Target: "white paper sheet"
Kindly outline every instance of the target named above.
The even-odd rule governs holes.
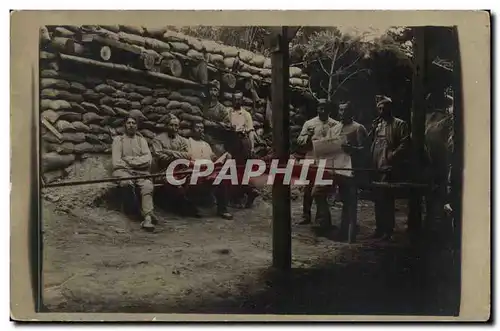
[[[320,159],[326,159],[326,167],[345,168],[352,168],[352,164],[350,155],[346,154],[342,149],[342,145],[345,141],[345,137],[340,135],[335,135],[335,136],[325,139],[313,141],[313,147],[314,157],[317,161]],[[351,170],[335,170],[335,173],[345,176],[352,177],[353,175]]]

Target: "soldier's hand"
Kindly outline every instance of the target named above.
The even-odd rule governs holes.
[[[350,154],[354,151],[353,147],[352,145],[348,143],[345,143],[341,145],[342,148],[345,153]]]

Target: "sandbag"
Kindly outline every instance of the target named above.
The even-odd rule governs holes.
[[[117,116],[124,117],[124,118],[128,117],[129,113],[128,111],[119,107],[114,107],[114,111],[116,115]]]
[[[95,87],[94,88],[95,91],[99,93],[110,94],[114,93],[116,90],[115,88],[109,85],[105,84],[100,84]]]
[[[166,107],[162,106],[157,106],[154,108],[154,112],[160,114],[166,114],[170,113],[170,109],[169,111]]]
[[[252,116],[255,121],[264,122],[265,118],[262,114],[258,113],[253,113],[253,116]]]
[[[97,135],[91,133],[87,133],[86,135],[85,133],[86,139],[86,141],[92,144],[100,144],[100,141]]]
[[[119,32],[118,35],[120,39],[120,41],[130,44],[138,46],[144,46],[146,45],[146,41],[145,38],[139,35],[131,34],[124,32]]]
[[[68,111],[58,111],[59,116],[59,120],[64,120],[70,122],[81,121],[82,119],[82,115],[83,114],[74,112]]]
[[[79,102],[83,101],[83,97],[80,95],[73,94],[67,91],[59,90],[48,88],[42,90],[41,95],[42,98],[53,99],[59,99],[68,101],[72,101]]]
[[[146,39],[145,37],[145,45],[146,47],[154,50],[159,53],[171,51],[171,48],[169,44],[159,40],[152,38],[147,37]]]
[[[180,108],[186,112],[191,113],[192,111],[192,107],[189,103],[183,102],[180,103]]]
[[[106,97],[101,98],[99,102],[100,105],[113,105],[116,99],[113,98],[108,96],[104,96]]]
[[[81,113],[85,113],[87,111],[84,107],[77,103],[73,102],[70,103],[71,108],[70,108],[72,112]]]
[[[291,85],[298,86],[302,86],[302,79],[298,78],[290,78],[289,81]]]
[[[192,49],[190,49],[187,53],[186,55],[190,58],[197,60],[201,60],[200,61],[204,60],[204,55],[196,50]]]
[[[224,59],[223,55],[210,53],[211,54],[207,54],[207,58],[208,62],[215,64],[219,64],[224,65]]]
[[[140,121],[142,121],[147,120],[147,119],[140,110],[136,109],[133,109],[129,111],[129,116],[130,116],[139,120]]]
[[[71,105],[68,101],[62,100],[54,100],[42,99],[41,104],[41,108],[44,109],[60,110],[64,110],[71,109]]]
[[[140,130],[140,132],[144,137],[149,139],[153,139],[155,138],[155,134],[151,131],[147,129],[144,129]]]
[[[93,112],[90,112],[83,114],[82,122],[85,124],[97,123],[104,119],[104,117],[100,116],[97,114]]]
[[[80,143],[85,141],[85,133],[79,132],[64,132],[66,133],[62,133],[62,140],[66,142]]]
[[[106,82],[107,84],[115,89],[119,89],[123,87],[124,83],[116,81],[111,79],[107,79]]]
[[[92,102],[97,102],[104,96],[100,93],[96,93],[95,91],[89,89],[84,92],[83,95],[84,100]]]
[[[91,134],[92,133],[97,134],[102,133],[106,133],[108,132],[107,129],[99,125],[95,124],[90,124],[89,126]]]
[[[116,114],[112,107],[105,105],[100,105],[99,107],[100,111],[99,113],[103,115],[113,116],[117,115]]]
[[[249,98],[245,97],[243,97],[242,101],[245,106],[253,106],[253,100]]]
[[[125,100],[128,96],[128,93],[127,92],[119,91],[119,90],[110,95],[115,98],[125,98]]]
[[[203,52],[204,50],[203,43],[197,38],[189,36],[186,36],[186,43],[192,48],[198,52]]]
[[[149,113],[145,115],[148,120],[151,121],[155,122],[159,121],[159,120],[163,115],[160,113],[151,113],[153,112]]]
[[[238,48],[237,48],[233,46],[229,46],[227,47],[223,47],[222,50],[223,55],[227,58],[228,57],[234,57],[238,56],[239,51]]]
[[[296,67],[290,67],[289,69],[289,73],[290,77],[300,77],[301,73],[302,75],[302,70],[300,68]]]
[[[156,97],[166,97],[170,99],[170,97],[169,97],[171,93],[168,89],[158,89],[154,91],[153,94]]]
[[[223,105],[227,107],[232,107],[232,101],[228,100],[226,100],[222,102]]]
[[[266,58],[264,62],[263,67],[266,69],[271,69],[272,67],[271,59],[270,58]]]
[[[58,120],[59,116],[59,114],[54,111],[50,109],[49,109],[42,112],[41,116],[49,122],[53,124],[54,123]]]
[[[148,105],[142,108],[142,110],[143,114],[147,114],[151,113],[155,111],[155,107],[151,106],[152,105]]]
[[[120,32],[124,32],[130,34],[138,35],[140,36],[144,34],[144,28],[142,27],[127,25],[119,25],[119,31],[116,31],[110,30],[119,34]]]
[[[74,147],[74,152],[75,154],[92,153],[94,152],[94,149],[92,144],[88,142],[81,142],[83,143],[76,144]]]
[[[236,60],[236,58],[234,57],[226,57],[225,59],[224,57],[223,63],[224,61],[224,66],[228,69],[232,69]]]
[[[263,69],[260,71],[260,75],[264,77],[271,77],[272,75],[272,70],[270,69]]]
[[[174,91],[170,93],[168,97],[170,100],[181,101],[185,98],[179,93],[180,92]]]
[[[190,128],[192,127],[192,123],[190,121],[182,120],[179,124],[179,128],[181,129]]]
[[[182,42],[172,42],[170,44],[171,46],[171,50],[180,53],[187,53],[189,50],[189,46],[186,44]]]
[[[151,97],[153,96],[149,96],[144,98],[141,100],[141,105],[145,106],[149,105],[153,105],[151,104],[155,103],[155,98]]]
[[[86,91],[87,90],[85,86],[83,84],[76,82],[70,82],[70,91],[82,93]]]
[[[103,116],[104,118],[100,121],[98,125],[103,126],[103,127],[106,126],[110,125],[115,119],[115,117],[109,116]]]
[[[162,38],[166,31],[167,31],[167,27],[162,27],[158,28],[154,27],[144,27],[144,35],[156,38]]]
[[[141,86],[137,86],[135,89],[136,92],[141,94],[145,96],[151,95],[153,93],[152,89],[147,87]]]
[[[223,49],[226,47],[223,47],[218,43],[212,40],[203,40],[201,41],[203,45],[203,46],[207,53],[218,53],[223,54]]]
[[[141,107],[141,103],[137,101],[134,101],[130,102],[130,108],[133,109],[140,109]]]
[[[128,93],[133,92],[136,90],[136,86],[135,85],[130,83],[127,83],[123,85],[121,89],[123,89],[121,90]]]
[[[70,154],[71,155],[61,155],[55,152],[51,152],[42,155],[41,160],[42,168],[42,172],[47,172],[53,170],[63,169],[67,167],[72,164],[75,160],[75,156]]]
[[[250,60],[250,64],[259,67],[263,67],[266,59],[263,55],[258,55],[260,54],[256,55]]]
[[[167,106],[166,108],[169,109],[176,109],[180,108],[181,102],[174,100],[170,100],[170,101]]]
[[[170,114],[175,115],[177,117],[181,116],[179,115],[185,112],[183,109],[177,108],[175,109],[173,109],[169,110]]]
[[[116,130],[115,130],[117,135],[123,135],[125,133],[125,129],[122,125],[121,127],[116,128]]]
[[[90,132],[90,127],[85,124],[84,123],[79,121],[74,121],[76,122],[71,123],[77,132]]]
[[[203,111],[197,106],[192,106],[191,109],[191,114],[194,115],[199,116],[203,116]]]
[[[132,93],[128,93],[128,99],[132,100],[133,101],[142,101],[140,100],[145,99],[143,98],[145,97],[140,94],[136,92],[130,92]]]
[[[194,106],[202,106],[203,104],[201,100],[197,97],[189,96],[184,96],[182,101],[186,102]]]
[[[61,133],[66,132],[74,132],[76,131],[73,125],[70,123],[68,121],[59,119],[55,124],[55,127],[57,131]]]
[[[186,37],[186,36],[182,34],[171,30],[167,30],[163,35],[163,39],[169,42],[180,42],[185,41]]]
[[[100,141],[109,144],[111,144],[113,140],[110,135],[111,134],[105,133],[101,133],[103,134],[98,134],[97,137],[99,140]]]
[[[121,98],[117,99],[115,99],[114,105],[117,107],[125,109],[130,109],[130,102],[128,100]]]
[[[55,78],[59,77],[58,72],[54,70],[50,69],[46,69],[41,71],[40,76],[42,78]]]
[[[90,112],[99,113],[100,111],[98,107],[95,104],[86,102],[82,102],[81,105],[82,106],[84,107],[86,111]]]
[[[66,90],[70,89],[70,84],[66,81],[61,79],[49,78],[42,78],[40,81],[40,88],[43,89],[50,88],[52,87],[58,89],[58,88]]]
[[[156,99],[156,100],[153,105],[156,106],[166,106],[168,105],[170,101],[168,99],[161,97],[163,98],[160,98]]]
[[[197,116],[185,113],[182,113],[180,116],[180,118],[181,120],[190,122],[195,123],[203,123],[203,119],[201,116]]]
[[[47,143],[45,146],[49,152],[55,152],[59,154],[73,154],[74,152],[74,144],[70,142],[65,142],[61,144]]]
[[[113,120],[110,124],[111,127],[116,128],[121,127],[123,126],[125,122],[125,118],[117,118]]]

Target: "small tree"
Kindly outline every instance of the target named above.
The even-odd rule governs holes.
[[[319,94],[323,96],[328,100],[333,100],[339,90],[344,89],[348,81],[362,73],[368,73],[369,75],[370,70],[362,67],[361,60],[367,56],[367,44],[363,42],[363,35],[355,36],[343,34],[337,29],[335,28],[313,33],[309,38],[307,44],[302,46],[304,63],[310,73],[311,77],[309,81],[309,90],[317,99],[317,94],[312,90],[320,90]]]

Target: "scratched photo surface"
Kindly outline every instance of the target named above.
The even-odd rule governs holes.
[[[41,297],[42,311],[57,312],[171,313],[458,316],[460,304],[460,224],[459,220],[462,162],[460,110],[453,111],[460,80],[456,78],[460,60],[455,31],[450,27],[393,27],[386,29],[350,26],[311,26],[282,28],[259,26],[61,26],[53,25],[40,28],[39,79],[41,210],[43,244]],[[274,185],[270,185],[256,177],[246,185],[211,184],[209,176],[195,185],[174,185],[165,181],[165,170],[173,160],[187,159],[191,163],[175,170],[182,176],[192,177],[192,161],[199,159],[234,159],[239,166],[247,160],[284,160],[317,159],[321,153],[334,162],[325,169],[334,175],[331,185]]]

